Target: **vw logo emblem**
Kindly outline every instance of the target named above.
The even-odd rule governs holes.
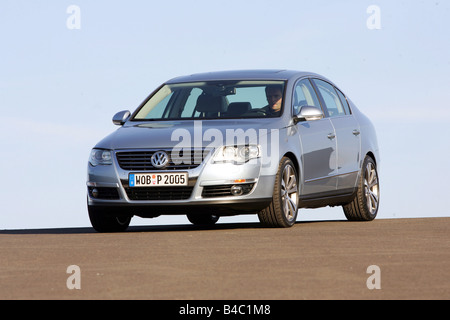
[[[162,151],[156,151],[151,157],[151,164],[156,168],[162,168],[168,164],[169,160],[169,158],[166,152]]]

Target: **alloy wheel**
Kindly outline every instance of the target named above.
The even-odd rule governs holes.
[[[379,185],[377,172],[375,167],[372,162],[368,162],[365,169],[364,178],[364,190],[368,209],[372,215],[376,213],[378,209],[379,197]]]
[[[285,166],[283,171],[281,185],[281,197],[284,215],[289,222],[296,218],[296,215],[298,207],[298,191],[297,180],[294,168],[289,164]]]

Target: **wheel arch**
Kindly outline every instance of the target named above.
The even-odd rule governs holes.
[[[295,154],[294,153],[289,151],[290,152],[286,152],[283,157],[288,157],[293,163],[297,172],[298,176],[298,180],[300,180],[302,175],[302,171],[300,165],[300,163],[297,158]]]
[[[375,163],[376,166],[377,164],[377,160],[374,153],[371,151],[370,151],[366,153],[366,156],[368,156],[372,158]]]

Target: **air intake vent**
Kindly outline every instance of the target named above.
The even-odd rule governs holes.
[[[130,187],[125,188],[127,195],[130,200],[184,200],[188,199],[191,195],[193,188],[191,185],[186,187],[134,187],[130,188]]]
[[[202,196],[203,197],[207,198],[214,197],[223,197],[239,195],[245,195],[251,192],[252,188],[253,190],[254,183],[250,183],[246,184],[228,185],[223,185],[207,186],[203,187]],[[240,194],[233,193],[233,186],[238,186],[241,188],[241,192],[238,193]]]

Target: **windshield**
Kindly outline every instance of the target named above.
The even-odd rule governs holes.
[[[131,120],[166,120],[199,119],[244,118],[255,118],[276,117],[281,115],[282,111],[284,92],[284,81],[211,81],[204,82],[169,84],[163,86],[144,103]]]

